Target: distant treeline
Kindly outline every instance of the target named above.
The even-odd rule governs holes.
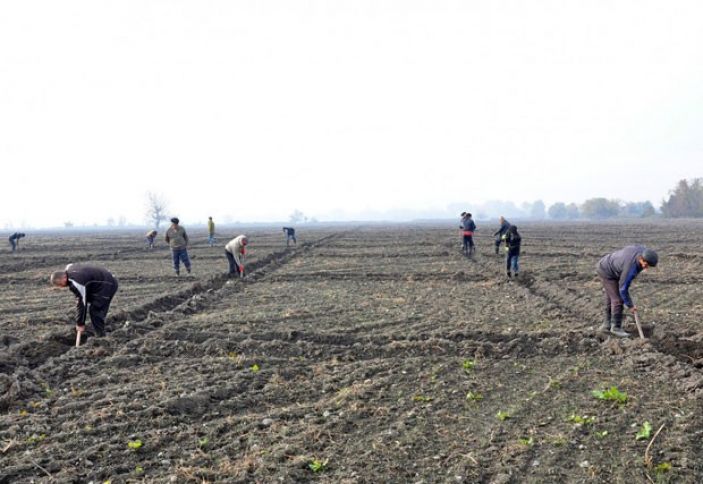
[[[547,207],[542,200],[522,203],[519,207],[512,202],[496,200],[478,205],[473,205],[474,216],[478,219],[488,219],[503,215],[508,218],[541,220],[546,219],[563,220],[593,219],[598,220],[618,218],[645,218],[658,216],[665,217],[703,217],[703,178],[698,178],[690,181],[681,180],[662,203],[658,211],[650,201],[636,202],[628,202],[616,199],[609,199],[601,197],[588,199],[581,204],[557,202]],[[454,204],[448,207],[449,211],[456,212],[462,211],[472,204]]]

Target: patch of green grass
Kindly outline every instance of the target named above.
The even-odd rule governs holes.
[[[144,468],[142,466],[138,465],[135,468],[135,474],[137,474],[139,475],[144,473]]]
[[[596,398],[607,401],[613,401],[621,405],[627,403],[628,399],[627,393],[619,391],[616,386],[612,386],[606,390],[593,390],[592,395]]]
[[[417,395],[413,396],[413,401],[420,402],[429,402],[433,400],[433,397],[422,395]]]
[[[469,391],[466,395],[466,400],[470,401],[475,402],[481,401],[483,399],[483,395],[481,394],[482,393]]]
[[[655,466],[655,472],[658,474],[664,474],[670,472],[672,469],[672,464],[669,462],[663,462]]]
[[[45,440],[47,436],[43,433],[39,435],[33,435],[27,438],[26,441],[29,444],[36,444]]]
[[[594,432],[597,438],[601,439],[605,438],[608,434],[608,431],[606,430],[602,430],[604,431],[598,431]]]
[[[250,369],[253,373],[256,373],[260,371],[260,366],[257,364],[255,364],[251,366]]]

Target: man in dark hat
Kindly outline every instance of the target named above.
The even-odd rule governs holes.
[[[103,268],[85,265],[69,264],[65,270],[53,272],[49,280],[55,287],[68,287],[77,298],[75,321],[77,333],[85,332],[85,323],[88,312],[97,336],[105,336],[105,320],[112,300],[118,288],[117,280],[110,272]]]
[[[170,219],[171,225],[167,231],[165,236],[165,240],[170,246],[172,253],[173,266],[176,274],[178,277],[180,274],[180,263],[182,261],[189,275],[191,272],[191,263],[189,258],[187,249],[189,241],[188,236],[185,229],[179,225],[179,220],[176,216]]]
[[[597,272],[601,280],[604,292],[604,320],[601,328],[601,332],[609,332],[618,337],[629,337],[629,333],[622,330],[623,306],[627,306],[634,313],[638,310],[630,298],[629,291],[630,285],[640,272],[646,271],[650,267],[656,267],[658,263],[658,255],[654,250],[638,245],[633,245],[604,256],[597,265]]]

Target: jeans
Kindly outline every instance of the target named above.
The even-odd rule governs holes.
[[[191,264],[190,260],[188,256],[187,248],[183,248],[179,249],[172,249],[173,266],[177,275],[180,271],[180,262],[182,261],[187,270],[190,274],[191,268]]]
[[[17,245],[16,241],[13,239],[9,239],[9,242],[11,246],[11,251],[14,252],[16,251]]]
[[[463,238],[463,250],[465,253],[469,253],[469,251],[473,251],[474,247],[473,236],[469,235],[464,235]]]
[[[209,246],[213,246],[215,244],[216,240],[214,234],[210,234],[208,237],[208,242]]]
[[[225,249],[225,254],[228,260],[229,264],[229,274],[234,274],[238,275],[240,273],[239,268],[239,267],[236,262],[234,257],[231,253],[226,250]]]
[[[292,240],[293,241],[295,245],[297,245],[297,241],[296,240],[295,235],[288,235],[286,241],[287,247],[289,244],[290,240]]]
[[[512,270],[516,275],[519,271],[519,255],[508,255],[507,260],[507,271],[509,272]]]

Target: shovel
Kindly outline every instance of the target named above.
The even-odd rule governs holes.
[[[645,338],[640,322],[638,315],[638,314],[636,311],[632,314],[634,314],[634,317],[638,332],[641,339],[645,339]]]

